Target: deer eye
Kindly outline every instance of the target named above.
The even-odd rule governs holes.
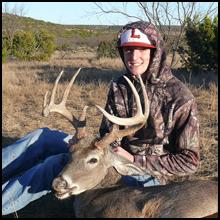
[[[87,162],[92,164],[97,163],[98,160],[96,158],[92,158]]]

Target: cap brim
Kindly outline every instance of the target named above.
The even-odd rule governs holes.
[[[150,44],[148,44],[141,42],[129,42],[125,43],[118,47],[123,47],[136,46],[150,48],[156,48],[156,47]]]

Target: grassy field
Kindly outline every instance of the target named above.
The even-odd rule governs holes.
[[[122,62],[118,59],[103,59],[97,60],[93,51],[87,52],[83,50],[73,54],[69,54],[62,59],[60,54],[56,53],[52,59],[48,62],[23,62],[13,61],[3,64],[3,73],[2,78],[3,82],[2,99],[3,97],[2,132],[2,143],[3,147],[17,140],[29,132],[41,127],[48,127],[52,129],[59,129],[72,134],[73,129],[65,118],[55,113],[46,118],[42,116],[43,97],[46,91],[51,90],[56,77],[63,68],[64,74],[59,86],[57,96],[57,103],[62,97],[63,91],[72,75],[79,67],[83,67],[72,88],[67,105],[77,117],[85,104],[92,101],[104,107],[105,103],[110,80],[124,71]],[[178,71],[174,70],[175,74],[188,85],[195,96],[198,104],[200,125],[201,147],[201,164],[199,169],[195,176],[187,177],[191,179],[200,177],[204,178],[217,177],[218,151],[218,107],[217,100],[218,92],[217,77],[212,75],[200,75],[196,77],[191,77]],[[69,218],[74,217],[72,210],[72,198],[64,201],[59,201],[51,194],[50,194],[30,204],[22,210],[7,217],[22,218],[28,217],[37,218],[49,217],[56,218]],[[97,133],[102,117],[96,110],[91,109],[88,113],[88,130]]]

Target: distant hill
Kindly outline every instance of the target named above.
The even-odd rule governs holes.
[[[50,22],[46,22],[42,20],[39,20],[28,17],[14,15],[12,14],[2,13],[2,29],[4,29],[6,22],[16,19],[19,24],[19,28],[26,30],[32,28],[36,29],[37,28],[48,28],[48,29],[53,31],[55,29],[53,28],[61,29],[66,30],[64,29],[77,28],[81,29],[100,30],[107,31],[109,30],[114,31],[118,31],[123,26],[119,26],[99,25],[66,25],[58,24]]]
[[[105,41],[111,41],[117,37],[117,33],[121,28],[122,26],[95,25],[67,25],[57,24],[50,22],[46,22],[42,20],[32,19],[34,18],[19,16],[10,14],[2,13],[2,28],[3,34],[8,28],[12,31],[22,30],[27,31],[37,31],[41,29],[45,29],[51,33],[55,35],[56,41],[57,46],[65,45],[64,44],[71,48],[75,48],[79,46],[97,47],[100,42],[104,40]],[[176,26],[172,26],[172,30],[176,30],[180,27]],[[167,29],[167,26],[163,26],[163,28]]]
[[[114,39],[116,36],[118,31],[120,30],[121,26],[96,25],[65,25],[57,24],[50,22],[46,22],[42,20],[32,19],[34,18],[19,16],[10,14],[2,13],[2,30],[3,34],[7,29],[11,29],[11,31],[16,31],[20,30],[29,31],[36,31],[41,29],[45,29],[56,36],[57,45],[67,44],[72,47],[75,45],[79,46],[81,45],[85,45],[93,47],[93,46],[97,46],[100,41],[103,40],[109,41]]]

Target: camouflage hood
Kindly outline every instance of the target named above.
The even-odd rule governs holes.
[[[147,70],[147,80],[152,84],[158,84],[163,83],[170,79],[172,76],[172,72],[171,74],[170,67],[167,65],[166,60],[165,43],[162,37],[157,29],[153,24],[146,22],[142,21],[138,21],[138,22],[129,23],[120,30],[118,34],[118,42],[117,42],[119,53],[123,62],[124,62],[124,58],[122,48],[118,46],[121,44],[120,39],[121,34],[128,30],[129,29],[136,28],[138,29],[145,34],[146,34],[152,45],[153,45],[157,48],[155,49],[151,49],[151,60],[149,66]],[[127,74],[129,75],[131,74],[129,70],[127,68]]]

